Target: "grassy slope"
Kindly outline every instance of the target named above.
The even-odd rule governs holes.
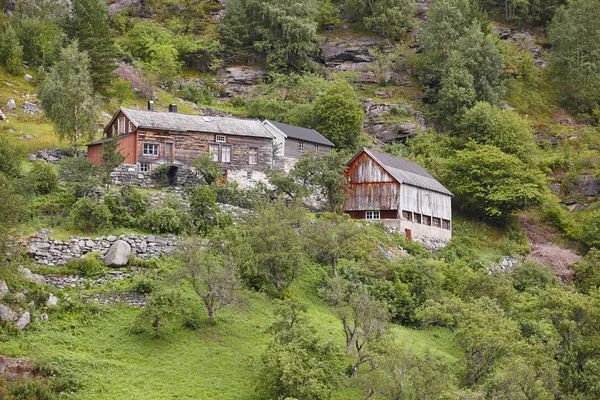
[[[83,385],[72,397],[80,399],[168,399],[210,399],[251,399],[257,361],[269,338],[264,329],[272,322],[272,305],[266,296],[254,293],[243,310],[224,310],[217,315],[218,323],[212,327],[205,318],[200,329],[194,331],[176,326],[164,339],[154,339],[146,335],[135,335],[130,332],[139,310],[123,306],[105,307],[101,315],[86,321],[60,319],[51,313],[49,322],[35,324],[34,328],[18,338],[2,344],[2,353],[9,356],[26,356],[52,363],[60,367],[67,374],[76,378]],[[418,331],[394,325],[389,330],[398,340],[419,352],[429,352],[450,362],[456,361],[462,354],[446,330]],[[340,323],[330,309],[316,297],[316,278],[298,283],[295,289],[301,300],[309,305],[309,319],[322,338],[336,342],[341,352],[343,348],[343,338]],[[346,385],[335,394],[334,399],[362,398],[364,394],[347,379]]]

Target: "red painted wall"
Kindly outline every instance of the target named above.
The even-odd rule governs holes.
[[[137,133],[117,139],[119,143],[118,151],[125,156],[124,164],[137,164]],[[88,158],[93,164],[98,165],[102,165],[102,160],[103,148],[102,144],[96,144],[88,146]]]

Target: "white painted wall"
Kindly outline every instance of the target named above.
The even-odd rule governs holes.
[[[442,218],[451,221],[451,196],[425,189],[416,187],[406,184],[402,184],[400,192],[400,209],[434,217]]]

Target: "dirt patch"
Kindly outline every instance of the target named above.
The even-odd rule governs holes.
[[[568,282],[572,280],[574,273],[572,266],[575,263],[580,261],[581,257],[576,254],[572,251],[553,244],[543,244],[541,245],[532,245],[530,254],[527,258],[528,261],[536,261],[551,268],[552,272],[563,282]]]
[[[26,378],[31,378],[33,374],[32,371],[34,365],[32,361],[28,359],[24,358],[11,358],[0,355],[0,376],[8,380],[14,380]]]

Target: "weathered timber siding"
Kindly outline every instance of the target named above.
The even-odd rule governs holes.
[[[404,184],[402,187],[400,196],[401,198],[400,206],[401,210],[409,211],[429,216],[451,220],[451,196],[450,196],[437,192]]]
[[[221,146],[226,145],[231,146],[231,158],[229,163],[220,163],[223,169],[237,169],[241,168],[251,171],[259,171],[272,164],[272,139],[256,137],[226,135],[226,142],[216,142],[214,133],[192,132],[176,132],[145,130],[139,130],[138,151],[138,162],[153,164],[174,164],[191,165],[194,159],[209,152],[209,145],[213,144]],[[143,155],[143,143],[159,144],[158,156]],[[249,164],[249,148],[258,148],[258,164]],[[166,154],[166,143],[173,143],[173,159],[170,154]]]
[[[391,176],[371,158],[367,154],[362,154],[350,165],[348,167],[345,175],[347,179],[351,184],[358,183],[368,183],[391,182],[395,182],[395,179]]]
[[[137,134],[132,134],[118,139],[119,143],[118,152],[122,154],[125,158],[123,164],[135,164],[137,157]],[[102,165],[103,145],[99,143],[94,145],[88,146],[88,158],[93,164],[98,165]]]
[[[285,157],[298,158],[304,154],[310,151],[315,151],[317,145],[319,148],[319,154],[329,154],[331,151],[331,147],[323,144],[317,144],[313,142],[304,141],[304,150],[302,151],[299,150],[299,144],[300,140],[293,138],[285,138],[284,153]]]
[[[346,192],[346,200],[343,206],[344,211],[381,210],[398,210],[399,200],[400,184],[396,181],[384,170],[368,156],[364,155],[357,158],[348,168],[346,172],[346,178],[350,184]]]
[[[342,208],[347,211],[370,210],[397,210],[399,202],[400,183],[394,182],[381,182],[379,183],[365,183],[351,184],[346,192],[347,198]]]
[[[107,137],[112,137],[113,125],[115,133],[120,134],[134,132],[136,128],[132,123],[131,130],[129,124],[130,121],[121,110],[119,112],[111,125],[108,125],[105,129],[106,134],[107,132]],[[124,131],[119,133],[118,128],[118,124],[120,119],[121,119],[124,118],[125,122],[124,127]]]

